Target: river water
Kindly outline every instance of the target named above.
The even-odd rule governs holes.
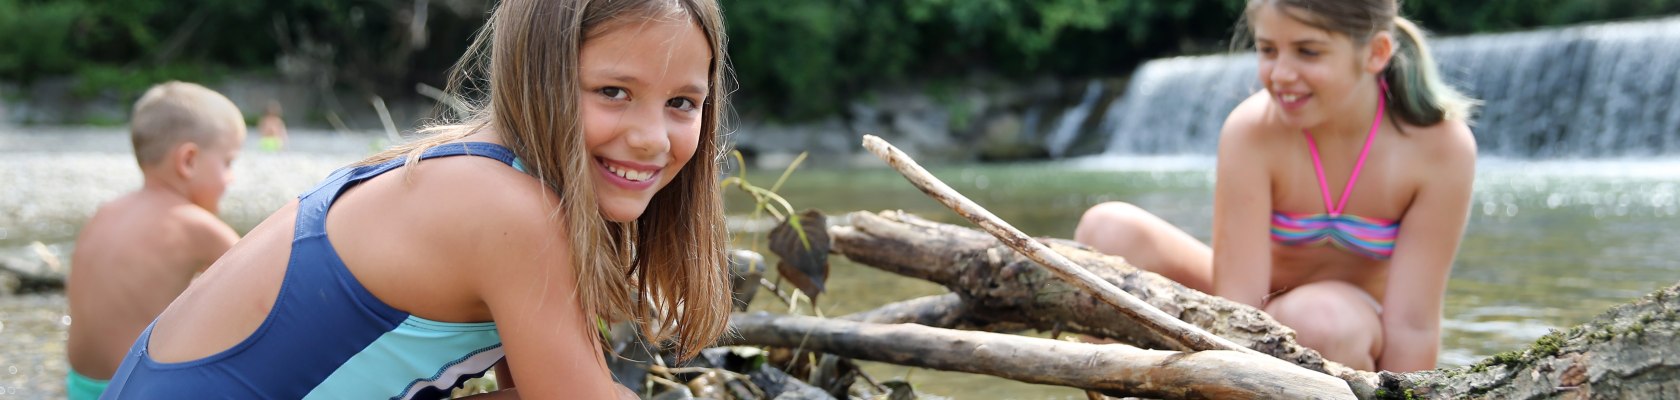
[[[1604,310],[1680,280],[1680,228],[1680,158],[1533,160],[1485,158],[1479,162],[1471,221],[1448,286],[1440,366],[1462,366],[1501,351],[1517,349],[1553,329],[1581,323]],[[1212,158],[1204,156],[1106,156],[1052,162],[1002,165],[931,166],[929,170],[1031,235],[1069,237],[1083,209],[1101,201],[1120,200],[1138,204],[1205,240],[1211,227]],[[0,127],[0,259],[36,263],[42,258],[31,244],[41,241],[48,253],[68,263],[77,229],[98,204],[140,185],[124,131],[108,128],[81,129]],[[281,152],[259,151],[252,140],[234,166],[236,179],[223,202],[222,217],[242,232],[337,167],[361,158],[385,143],[381,136],[301,131],[294,133],[292,146]],[[0,397],[55,398],[62,396],[65,313],[62,295],[0,296]],[[781,190],[796,209],[815,208],[834,215],[856,210],[904,209],[938,221],[956,222],[957,218],[887,169],[800,169]],[[873,270],[835,257],[828,290],[818,305],[827,316],[856,312],[899,300],[944,292],[939,286]],[[993,378],[874,364],[865,367],[877,379],[906,378],[923,392],[963,399],[1083,398],[1083,394],[1069,389],[1015,383]],[[751,210],[744,197],[731,191],[726,205],[737,218]],[[777,175],[769,171],[752,171],[750,180],[767,186]],[[755,308],[787,310],[762,294]]]

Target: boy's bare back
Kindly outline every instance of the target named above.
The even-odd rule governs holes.
[[[221,198],[232,179],[231,166],[243,145],[246,128],[238,108],[224,96],[194,83],[170,82],[152,87],[136,104],[131,125],[132,142],[143,179],[141,188],[101,205],[79,233],[67,283],[71,323],[67,348],[73,389],[76,382],[107,379],[113,375],[137,337],[190,283],[195,276],[216,260],[239,238],[236,232],[216,216]],[[100,387],[81,394],[72,389],[71,399],[96,397]]]
[[[69,358],[79,373],[98,379],[110,377],[139,333],[185,289],[195,275],[209,265],[237,240],[236,232],[210,212],[180,196],[153,190],[142,189],[104,204],[84,226],[76,243],[68,286],[74,328],[70,337]]]

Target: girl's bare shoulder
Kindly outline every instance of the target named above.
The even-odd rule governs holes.
[[[1240,146],[1245,149],[1260,150],[1265,146],[1277,146],[1281,141],[1276,139],[1284,133],[1292,131],[1272,113],[1270,99],[1265,91],[1259,91],[1250,96],[1233,109],[1227,117],[1221,130],[1220,146]]]
[[[442,238],[464,246],[463,250],[483,250],[483,242],[492,241],[503,244],[496,246],[504,251],[517,251],[548,245],[564,231],[559,213],[559,197],[533,177],[491,158],[458,156],[430,159],[420,162],[406,179],[411,200],[426,202],[423,213],[415,213],[420,220],[416,228],[440,232],[453,232]]]
[[[1406,131],[1411,134],[1405,136],[1414,148],[1423,165],[1433,165],[1456,168],[1473,166],[1477,153],[1477,144],[1471,129],[1464,121],[1446,120],[1430,126],[1422,126],[1406,125]]]

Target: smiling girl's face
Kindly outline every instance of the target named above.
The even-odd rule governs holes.
[[[1252,17],[1256,50],[1259,57],[1259,79],[1269,93],[1273,104],[1284,122],[1294,127],[1305,128],[1324,124],[1331,116],[1347,112],[1352,105],[1357,86],[1375,73],[1368,73],[1363,56],[1370,51],[1364,46],[1356,45],[1351,38],[1309,25],[1291,16],[1289,12],[1305,12],[1297,10],[1286,11],[1279,6],[1263,6]]]
[[[703,103],[707,97],[712,56],[705,34],[696,24],[685,16],[681,18],[666,18],[615,22],[604,32],[587,39],[580,50],[580,108],[586,148],[594,162],[591,174],[602,213],[609,221],[632,222],[643,213],[654,194],[667,185],[694,156],[702,129]]]

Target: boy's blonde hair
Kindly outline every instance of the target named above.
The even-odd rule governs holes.
[[[424,129],[430,136],[386,151],[361,162],[372,164],[405,157],[413,164],[425,149],[487,129],[497,132],[533,175],[560,198],[561,206],[548,217],[562,219],[568,228],[578,286],[577,298],[585,312],[608,322],[629,320],[637,323],[651,343],[673,341],[680,357],[689,358],[714,342],[726,329],[730,295],[724,248],[727,242],[718,183],[721,140],[719,134],[725,103],[727,66],[722,15],[716,0],[503,0],[450,75],[449,92],[464,103],[464,118]],[[602,216],[590,175],[593,162],[585,147],[579,104],[579,53],[585,40],[643,19],[678,18],[694,22],[705,34],[711,53],[708,94],[702,105],[702,124],[696,153],[666,187],[654,195],[643,214],[633,223],[613,223]]]
[[[190,141],[206,148],[234,144],[233,138],[245,136],[243,116],[231,100],[219,93],[197,84],[177,81],[169,81],[152,87],[135,103],[130,125],[132,143],[137,161],[142,167],[152,165],[163,159],[168,152],[178,144]]]

